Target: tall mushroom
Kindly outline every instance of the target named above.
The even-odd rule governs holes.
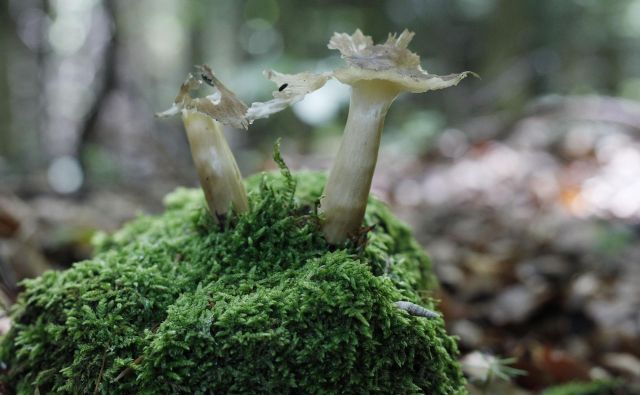
[[[364,35],[359,29],[353,35],[335,33],[329,43],[328,48],[338,50],[348,66],[334,71],[333,77],[342,82],[351,86],[352,90],[348,117],[340,147],[330,172],[321,204],[325,217],[323,231],[327,240],[334,245],[345,241],[350,234],[355,234],[362,224],[376,162],[385,117],[392,102],[402,92],[420,93],[432,90],[441,89],[456,85],[472,72],[465,72],[443,76],[429,74],[421,68],[419,56],[408,50],[407,46],[415,34],[406,30],[398,36],[390,34],[385,43],[374,45],[371,37]]]

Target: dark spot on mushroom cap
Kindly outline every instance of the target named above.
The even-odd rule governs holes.
[[[285,83],[281,85],[278,90],[279,91],[281,92],[282,91],[286,88],[287,88],[288,84],[286,83]]]
[[[214,86],[213,80],[209,77],[203,73],[202,75],[201,73],[201,77],[204,82],[211,86]]]

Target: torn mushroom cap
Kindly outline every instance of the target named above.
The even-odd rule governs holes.
[[[264,76],[275,83],[278,89],[273,92],[273,99],[266,102],[257,102],[252,104],[247,113],[247,119],[251,122],[256,119],[265,118],[274,113],[281,111],[290,106],[300,101],[309,93],[321,88],[327,81],[331,77],[331,73],[323,73],[317,74],[308,72],[304,72],[296,74],[285,74],[270,70],[263,71]]]
[[[161,113],[155,114],[159,117],[169,117],[179,114],[182,109],[196,110],[205,114],[224,124],[239,128],[247,129],[249,125],[258,119],[266,118],[275,113],[279,112],[300,101],[309,93],[321,88],[331,76],[331,73],[322,73],[318,74],[307,72],[295,74],[285,74],[270,70],[264,70],[263,75],[276,84],[277,89],[272,92],[273,99],[265,102],[253,102],[249,108],[218,80],[207,65],[197,66],[201,73],[201,79],[197,79],[190,74],[187,79],[182,85],[172,107]],[[218,90],[215,93],[204,98],[191,98],[190,93],[200,87],[203,81]]]
[[[218,80],[207,65],[197,66],[200,72],[200,79],[195,79],[191,73],[183,84],[171,108],[155,115],[162,117],[169,117],[179,114],[182,109],[192,109],[206,114],[224,124],[245,129],[257,119],[266,118],[302,100],[304,96],[322,87],[329,78],[333,77],[344,83],[352,85],[359,81],[374,80],[385,81],[390,91],[398,93],[405,91],[415,93],[441,89],[456,85],[468,75],[477,75],[470,71],[442,76],[430,74],[421,68],[419,56],[406,48],[415,34],[405,29],[397,38],[395,34],[390,34],[386,43],[374,45],[371,37],[364,35],[358,28],[353,35],[342,33],[335,33],[328,44],[329,49],[338,49],[349,66],[332,72],[318,73],[304,72],[296,74],[283,74],[269,69],[264,72],[265,76],[276,84],[278,88],[286,86],[283,90],[277,89],[273,91],[273,99],[266,102],[254,102],[249,108]],[[191,98],[190,93],[200,87],[203,81],[215,88],[218,92],[203,98]]]
[[[352,35],[341,33],[335,33],[327,47],[339,50],[349,67],[339,69],[332,72],[317,73],[305,72],[294,74],[284,74],[271,70],[264,71],[264,75],[279,88],[273,91],[274,100],[253,103],[247,111],[246,119],[249,124],[258,119],[265,118],[286,108],[300,101],[308,94],[321,88],[332,77],[346,84],[353,85],[360,81],[372,80],[383,81],[392,93],[409,92],[418,93],[445,88],[456,85],[468,75],[477,75],[470,71],[444,76],[429,74],[421,68],[419,56],[406,48],[415,34],[405,29],[397,38],[395,34],[390,34],[385,44],[374,45],[371,37],[364,35],[359,29]]]
[[[187,79],[183,82],[171,108],[161,113],[155,115],[159,117],[170,117],[178,114],[183,110],[194,110],[210,116],[212,118],[218,122],[238,128],[248,129],[249,122],[246,117],[247,105],[237,98],[234,93],[225,86],[213,73],[208,65],[196,66],[200,73],[200,79],[196,79],[192,74],[188,75]],[[216,89],[215,93],[203,98],[191,98],[190,93],[200,87],[204,82]]]
[[[387,40],[384,44],[374,44],[371,36],[365,36],[358,28],[352,36],[345,33],[335,33],[328,45],[328,49],[337,49],[348,66],[337,70],[333,73],[333,77],[346,84],[353,85],[358,82],[370,80],[385,81],[390,93],[394,91],[398,94],[402,92],[420,93],[428,91],[441,89],[457,85],[460,81],[469,75],[478,76],[470,71],[442,76],[430,74],[421,68],[419,56],[406,48],[415,34],[405,29],[399,36],[390,33]]]

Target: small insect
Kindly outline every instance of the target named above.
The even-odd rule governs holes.
[[[281,85],[278,90],[279,91],[281,92],[288,87],[288,83],[285,83]]]
[[[197,66],[196,65],[196,69],[200,71],[200,76],[203,81],[207,84],[215,88],[215,84],[212,70],[211,69],[208,65],[204,64],[203,65]]]
[[[429,318],[437,318],[441,315],[433,311],[424,308],[418,305],[411,302],[405,301],[399,301],[394,303],[397,307],[405,311],[411,315],[414,316]]]
[[[201,76],[202,80],[207,84],[211,86],[214,86],[213,80],[203,73]]]

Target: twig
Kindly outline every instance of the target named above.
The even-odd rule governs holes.
[[[99,385],[100,385],[102,378],[104,370],[106,358],[106,349],[103,353],[103,355],[101,367],[98,377],[97,377],[95,386],[94,391],[94,395],[98,394]]]
[[[397,307],[405,311],[411,315],[421,317],[432,319],[430,318],[437,318],[441,316],[438,313],[424,308],[418,305],[411,302],[405,301],[399,301],[394,303]]]
[[[117,382],[132,372],[133,372],[133,368],[130,366],[126,368],[113,380],[114,383]],[[135,365],[139,364],[143,361],[144,357],[140,356],[134,360],[131,364],[131,365]]]

